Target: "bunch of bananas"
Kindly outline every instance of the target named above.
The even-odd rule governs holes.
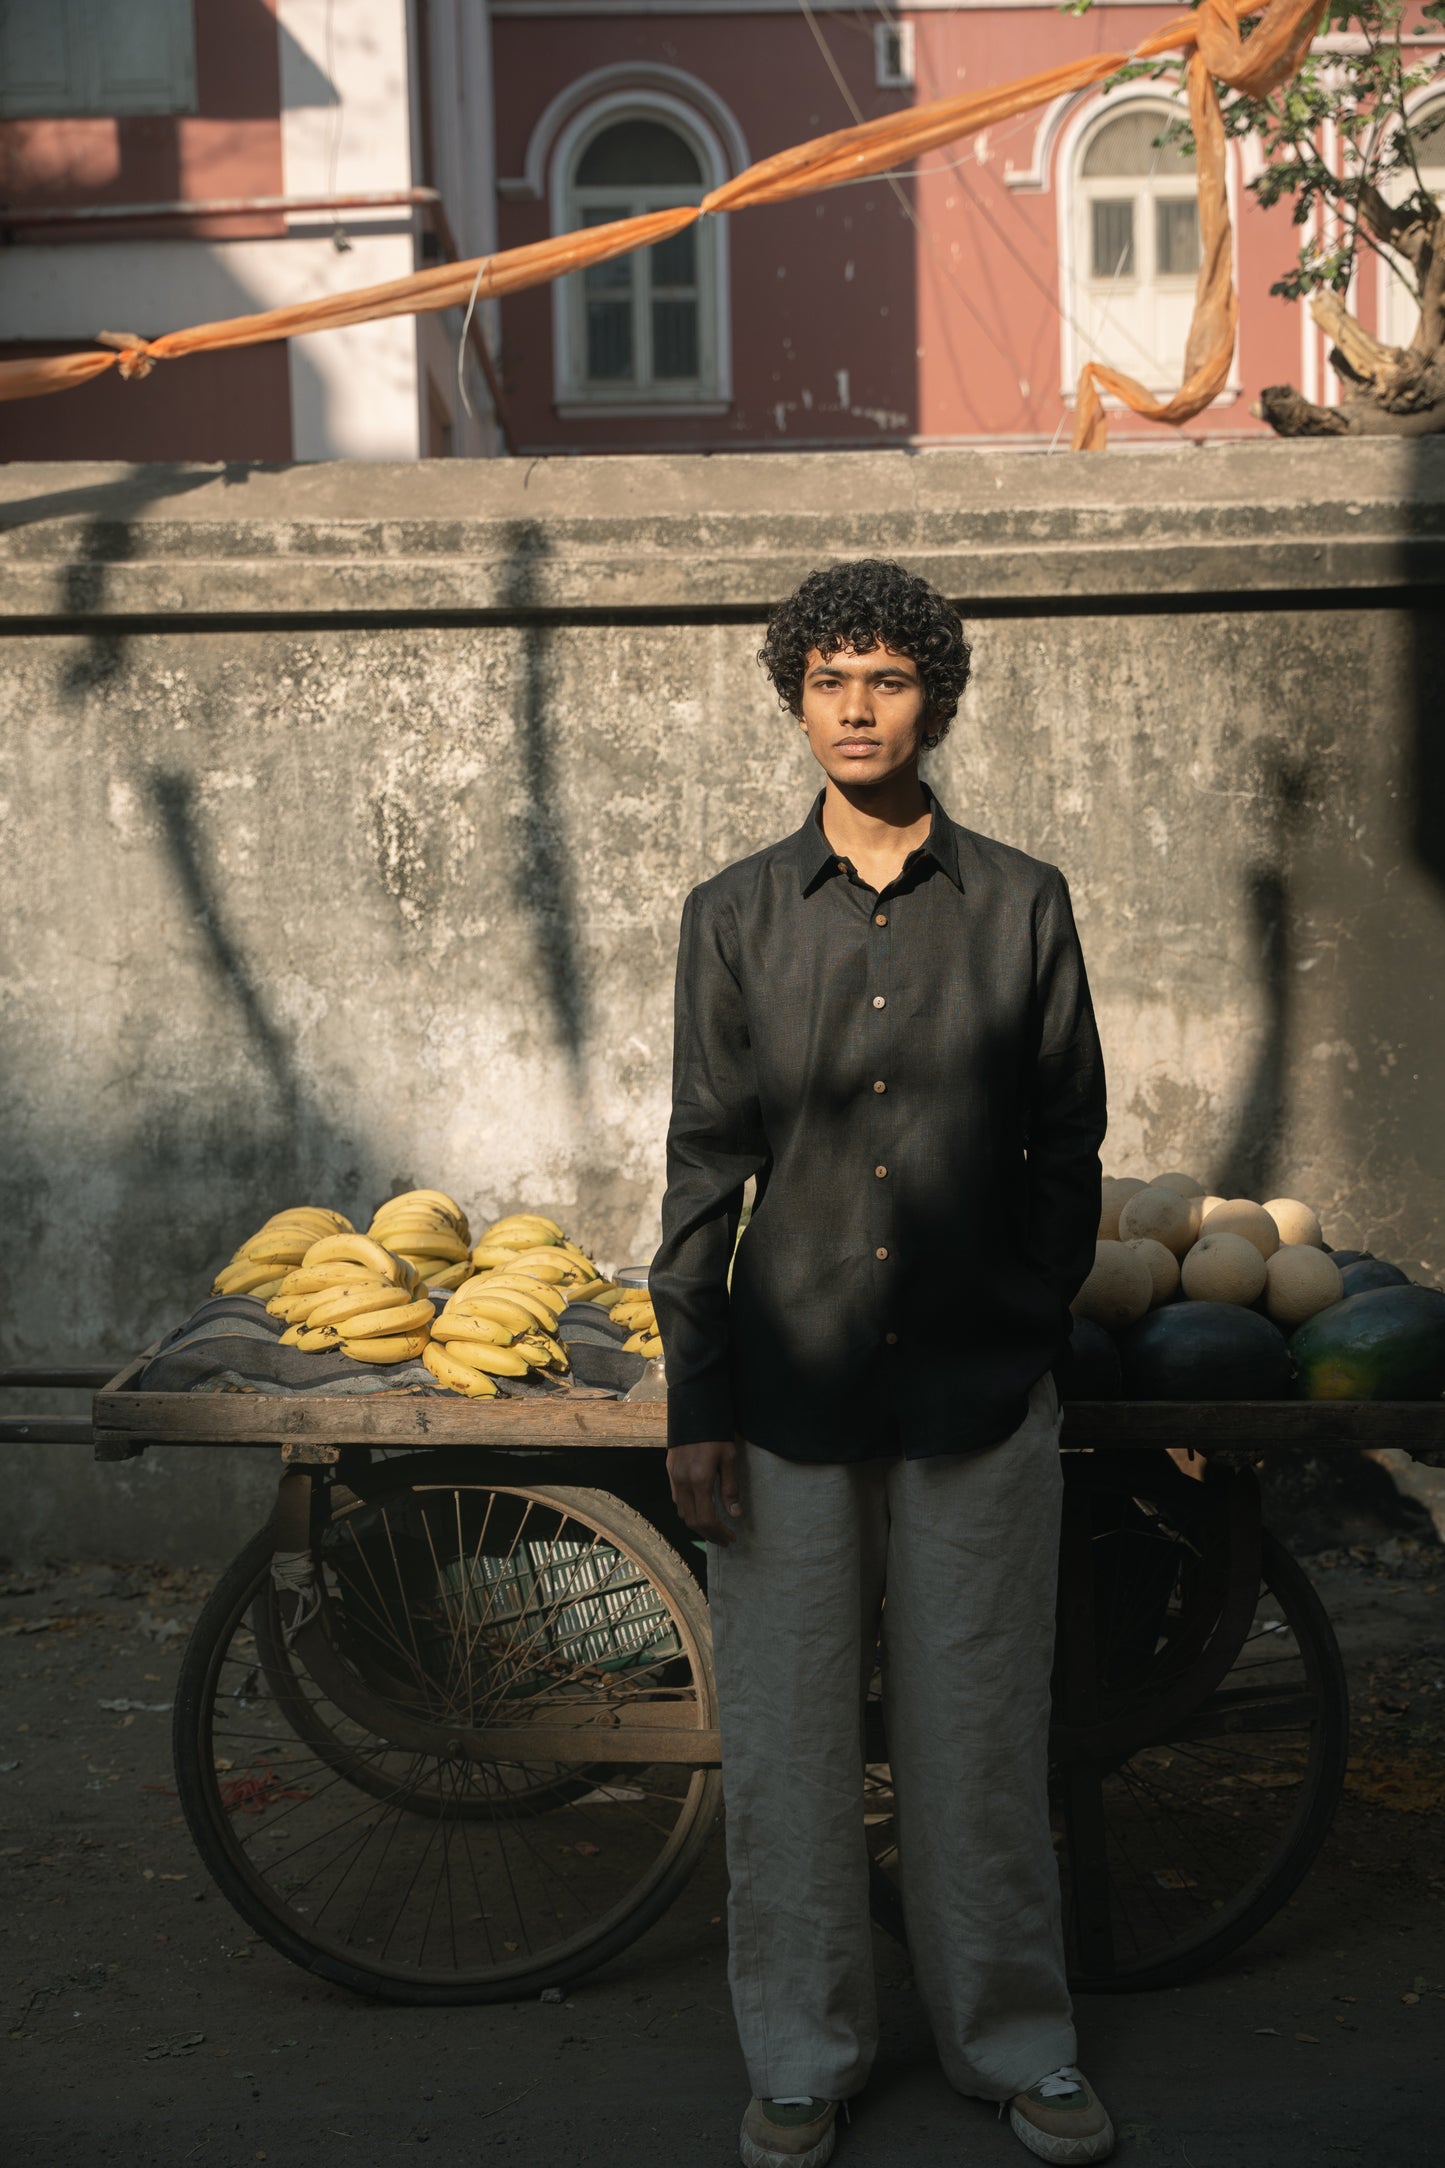
[[[354,1232],[333,1234],[311,1244],[297,1268],[287,1274],[266,1304],[269,1312],[287,1323],[280,1342],[310,1352],[337,1351],[363,1363],[390,1364],[414,1359],[427,1349],[435,1311],[416,1267],[369,1237]]]
[[[326,1208],[299,1205],[276,1213],[240,1247],[213,1282],[213,1294],[247,1294],[264,1301],[277,1293],[288,1270],[299,1265],[310,1247],[324,1237],[353,1232],[351,1223],[344,1215]]]
[[[605,1295],[598,1298],[609,1311],[613,1321],[629,1327],[629,1336],[623,1344],[626,1351],[638,1353],[650,1359],[658,1357],[662,1354],[662,1344],[651,1299],[646,1291],[623,1288],[610,1299]]]
[[[470,1231],[464,1210],[448,1194],[432,1189],[417,1189],[392,1197],[379,1207],[368,1231],[372,1238],[411,1263],[428,1285],[454,1290],[471,1274]]]
[[[570,1366],[566,1350],[555,1334],[566,1298],[555,1284],[519,1266],[491,1269],[468,1280],[453,1293],[434,1325],[432,1339],[422,1358],[440,1384],[474,1398],[497,1394],[496,1377],[522,1377],[530,1371],[566,1372]]]
[[[518,1213],[497,1221],[486,1229],[471,1254],[472,1270],[478,1274],[519,1269],[563,1291],[566,1301],[592,1300],[613,1285],[600,1271],[594,1260],[568,1238],[557,1222],[539,1215]]]

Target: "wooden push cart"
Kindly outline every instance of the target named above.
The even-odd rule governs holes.
[[[295,1962],[360,1992],[416,2004],[508,1999],[566,1983],[624,1948],[664,1911],[697,1862],[721,1804],[720,1750],[706,1605],[706,1547],[688,1540],[667,1495],[662,1408],[577,1387],[538,1400],[142,1394],[137,1362],[95,1394],[92,1437],[103,1461],[163,1446],[280,1448],[276,1511],[220,1577],[185,1651],[174,1714],[175,1777],[192,1833],[212,1877],[243,1917]],[[1300,1448],[1445,1445],[1445,1404],[1101,1403],[1068,1406],[1051,1775],[1071,1974],[1081,1990],[1174,1985],[1246,1940],[1289,1898],[1323,1840],[1344,1779],[1348,1724],[1344,1669],[1326,1615],[1301,1569],[1261,1524],[1256,1457]],[[863,1804],[877,1918],[901,1935],[884,1701],[876,1675],[866,1712]],[[80,1382],[82,1373],[29,1373],[31,1382]]]

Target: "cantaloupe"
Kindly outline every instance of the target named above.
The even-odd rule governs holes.
[[[1152,1178],[1150,1187],[1170,1189],[1182,1196],[1202,1198],[1205,1194],[1205,1186],[1189,1174],[1178,1171],[1170,1171]]]
[[[1094,1267],[1070,1305],[1074,1315],[1083,1317],[1112,1331],[1143,1317],[1150,1307],[1153,1289],[1152,1276],[1146,1261],[1122,1242],[1103,1239],[1096,1242]]]
[[[1208,1193],[1200,1201],[1200,1206],[1202,1218],[1207,1218],[1209,1212],[1228,1201],[1222,1196],[1212,1193]]]
[[[1324,1241],[1320,1220],[1312,1208],[1296,1199],[1282,1197],[1267,1201],[1263,1208],[1274,1221],[1282,1244],[1320,1247]]]
[[[1137,1192],[1127,1200],[1119,1216],[1119,1240],[1126,1242],[1136,1238],[1148,1238],[1160,1243],[1177,1257],[1183,1257],[1200,1232],[1197,1201],[1170,1190],[1148,1186]]]
[[[1152,1285],[1151,1307],[1156,1307],[1170,1298],[1179,1286],[1180,1276],[1179,1261],[1174,1252],[1158,1240],[1147,1236],[1129,1238],[1124,1246],[1141,1256],[1150,1270]]]
[[[1345,1296],[1343,1277],[1335,1261],[1322,1250],[1307,1243],[1285,1243],[1266,1263],[1265,1309],[1268,1316],[1288,1333]]]
[[[1249,1199],[1235,1198],[1226,1201],[1203,1214],[1202,1233],[1235,1234],[1251,1242],[1265,1260],[1275,1253],[1280,1243],[1279,1229],[1265,1208]]]
[[[1255,1301],[1266,1288],[1266,1262],[1257,1247],[1244,1236],[1226,1231],[1207,1230],[1186,1254],[1181,1266],[1181,1280],[1185,1295],[1191,1300],[1232,1303],[1247,1306]]]
[[[1104,1176],[1101,1187],[1101,1209],[1098,1233],[1099,1239],[1117,1240],[1119,1236],[1119,1218],[1123,1206],[1132,1195],[1146,1186],[1139,1178]]]

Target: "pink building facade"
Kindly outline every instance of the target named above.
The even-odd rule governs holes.
[[[0,409],[0,455],[257,458],[1007,444],[1038,450],[1068,443],[1079,364],[1101,358],[1167,393],[1180,381],[1199,248],[1191,161],[1161,135],[1180,108],[1169,83],[1136,82],[1062,98],[897,174],[784,205],[710,220],[658,247],[481,312],[505,400],[505,431],[493,426],[485,386],[455,391],[459,317],[388,329],[370,358],[359,330],[176,364],[142,386],[103,385],[25,409]],[[367,282],[436,258],[437,223],[399,205],[345,215],[349,252],[336,251],[337,219],[313,207],[339,174],[350,191],[431,188],[464,248],[507,246],[700,196],[754,160],[809,136],[1100,51],[1128,50],[1177,11],[1123,0],[1068,17],[1049,0],[890,9],[788,0],[359,0],[341,16],[355,53],[324,80],[321,0],[250,0],[235,9],[153,0],[192,40],[191,85],[172,89],[170,112],[106,117],[103,82],[83,114],[45,111],[43,87],[21,113],[0,96],[1,228],[11,214],[11,301],[0,298],[0,352],[54,350],[111,325],[89,320],[121,250],[130,327],[147,333],[230,310],[186,302],[230,293],[236,310]],[[1260,432],[1249,410],[1263,385],[1290,381],[1315,400],[1334,396],[1323,343],[1304,309],[1269,294],[1296,254],[1287,204],[1265,214],[1247,193],[1249,145],[1229,150],[1241,332],[1230,386],[1187,433],[1213,440]],[[251,196],[293,200],[304,187],[310,209],[43,231],[23,224],[27,209]],[[1350,303],[1384,337],[1408,336],[1413,320],[1404,289],[1368,257]],[[1121,412],[1113,442],[1155,444],[1167,433]],[[6,20],[66,7],[71,0],[11,0]],[[43,244],[53,269],[14,284]]]

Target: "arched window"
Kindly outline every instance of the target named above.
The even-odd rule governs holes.
[[[1131,103],[1123,111],[1106,112],[1079,142],[1073,180],[1071,308],[1081,349],[1076,358],[1102,360],[1142,380],[1154,391],[1173,390],[1180,382],[1201,254],[1193,151],[1158,141],[1177,114],[1168,107]]]
[[[1380,338],[1390,345],[1406,346],[1413,338],[1419,322],[1417,287],[1408,265],[1395,266],[1389,257],[1380,266]],[[1439,201],[1445,201],[1445,100],[1412,116],[1412,137],[1421,183]],[[1408,166],[1389,175],[1384,191],[1389,199],[1398,203],[1415,188],[1414,171]]]
[[[720,350],[721,323],[719,237],[716,221],[704,220],[655,245],[594,266],[561,282],[559,397],[586,406],[693,403],[717,400],[726,383]],[[600,225],[680,204],[698,202],[718,177],[705,139],[674,112],[614,107],[577,132],[568,147],[559,210],[568,230]]]

